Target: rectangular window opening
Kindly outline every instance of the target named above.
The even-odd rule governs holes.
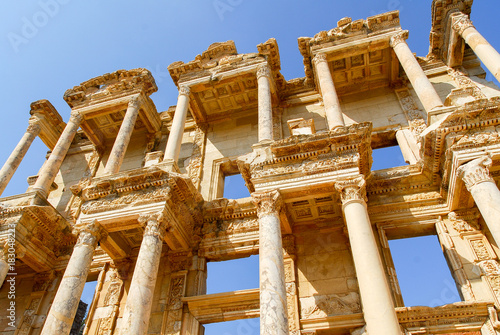
[[[224,175],[224,184],[223,197],[227,199],[238,199],[248,197],[250,196],[250,193],[241,174],[235,174],[231,175]]]
[[[395,145],[396,146],[392,146],[374,149],[372,151],[372,157],[373,161],[371,170],[373,171],[385,169],[402,166],[409,165],[405,161],[403,155],[399,146]]]
[[[73,322],[71,334],[82,334],[86,324],[87,320],[88,313],[94,297],[96,289],[97,284],[97,280],[92,280],[85,283],[84,289],[82,293],[76,315]]]
[[[207,262],[207,294],[211,294],[242,290],[259,288],[259,255],[253,255],[249,257],[225,261],[213,262]]]
[[[233,335],[237,334],[252,335],[260,335],[260,318],[254,318],[252,319],[246,319],[216,323],[209,324],[203,325],[205,328],[205,335]]]
[[[405,306],[425,306],[434,307],[462,301],[456,285],[442,251],[440,244],[436,235],[427,235],[418,237],[390,240],[389,245],[395,267]]]

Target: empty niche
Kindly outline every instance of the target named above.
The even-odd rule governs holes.
[[[389,245],[395,267],[405,306],[425,306],[434,307],[461,301],[461,297],[457,289],[456,285],[446,261],[436,234],[427,236],[390,240]]]
[[[258,255],[253,255],[249,257],[231,260],[207,263],[207,294],[210,294],[226,292],[248,289],[254,289],[259,287],[259,259]]]
[[[205,329],[205,335],[234,335],[238,334],[247,335],[260,335],[260,318],[255,318],[253,319],[248,319],[229,321],[225,322],[208,324],[204,325]]]

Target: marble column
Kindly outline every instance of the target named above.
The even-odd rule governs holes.
[[[260,334],[265,335],[288,335],[287,301],[284,268],[284,263],[282,247],[281,227],[280,222],[279,213],[283,205],[279,191],[275,190],[270,192],[256,193],[252,194],[253,200],[257,207],[258,218],[259,222],[259,264],[260,286]]]
[[[418,144],[413,133],[408,129],[401,129],[396,132],[396,139],[401,150],[405,162],[411,165],[416,164],[420,158],[420,152]]]
[[[64,130],[58,140],[51,154],[38,173],[38,179],[32,189],[41,193],[44,197],[48,196],[51,184],[52,184],[60,168],[65,157],[83,119],[83,116],[77,112],[72,112],[69,120]]]
[[[326,54],[320,53],[313,58],[313,62],[315,67],[322,96],[329,130],[332,130],[337,127],[345,125],[338,97],[327,60]]]
[[[153,301],[153,297],[161,255],[163,240],[166,230],[166,225],[162,215],[158,213],[159,214],[141,215],[139,221],[144,227],[144,234],[136,263],[127,298],[121,326],[120,334],[125,335],[131,334],[138,335],[147,334]]]
[[[347,227],[361,298],[367,330],[370,335],[402,335],[387,278],[369,218],[367,208],[365,190],[365,181],[363,177],[356,178],[340,181],[335,184],[336,189],[340,192],[342,207]]]
[[[41,335],[65,335],[69,334],[77,311],[79,302],[85,285],[92,260],[93,254],[99,240],[103,234],[102,228],[96,220],[83,226],[77,228],[79,232],[77,241],[52,304],[42,330]]]
[[[29,121],[29,125],[24,135],[19,142],[3,166],[0,171],[0,196],[7,186],[13,175],[19,166],[29,148],[36,137],[40,133],[41,129],[38,118],[32,116]]]
[[[393,36],[390,41],[391,45],[395,52],[404,70],[423,106],[427,113],[428,113],[435,108],[444,106],[441,99],[434,88],[432,84],[427,77],[414,55],[411,51],[405,40],[408,38],[408,31],[401,31]]]
[[[272,104],[271,97],[271,87],[270,83],[271,77],[271,71],[267,65],[263,65],[258,68],[256,75],[257,76],[258,90],[258,138],[259,142],[266,140],[272,140],[273,138]]]
[[[136,123],[140,108],[140,102],[138,97],[134,95],[128,103],[128,107],[118,133],[109,156],[109,158],[105,168],[105,174],[108,175],[118,173],[122,163]]]
[[[173,160],[175,163],[178,160],[180,152],[186,119],[189,105],[190,88],[186,86],[179,86],[179,93],[176,107],[174,115],[171,130],[168,138],[167,147],[166,145],[164,160]]]
[[[482,35],[477,30],[467,15],[459,13],[451,16],[452,22],[452,27],[465,41],[473,50],[478,57],[495,77],[498,80],[500,80],[500,55]]]
[[[494,181],[489,172],[489,168],[493,162],[487,155],[473,160],[459,167],[458,172],[459,177],[462,178],[468,190],[471,194],[497,245],[500,245],[500,191]]]

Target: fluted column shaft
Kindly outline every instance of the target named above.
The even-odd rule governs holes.
[[[314,56],[313,62],[315,66],[323,101],[329,130],[331,130],[337,127],[345,125],[338,97],[330,70],[328,64],[326,55],[323,52]]]
[[[265,65],[258,68],[257,72],[258,94],[258,138],[259,142],[266,140],[272,140],[273,138],[272,106],[271,93],[271,84],[270,86],[271,73],[269,67]]]
[[[259,264],[260,286],[260,334],[267,335],[289,335],[288,331],[287,302],[282,245],[281,228],[279,214],[282,204],[280,193],[277,191],[252,194],[253,199],[257,206],[259,225]]]
[[[108,162],[107,162],[105,170],[105,175],[114,174],[119,172],[122,163],[129,143],[134,129],[137,118],[139,113],[140,105],[139,101],[137,97],[133,97],[128,103],[128,107],[118,133],[109,156]]]
[[[31,117],[30,119],[30,123],[25,133],[3,166],[0,171],[0,196],[7,186],[13,175],[19,166],[32,143],[41,130],[38,119]]]
[[[467,163],[461,166],[458,170],[459,175],[463,180],[467,188],[471,194],[489,229],[497,245],[500,245],[500,192],[489,172],[489,168],[493,162],[488,156],[483,156]]]
[[[127,335],[131,334],[138,335],[147,334],[153,301],[153,297],[161,255],[163,240],[165,233],[165,225],[162,215],[157,214],[151,215],[144,215],[140,217],[139,222],[145,226],[144,234],[133,275],[130,288],[128,294],[124,313],[121,325],[121,335]]]
[[[368,214],[365,196],[365,182],[363,177],[337,182],[335,185],[341,196],[343,210],[347,227],[361,298],[367,330],[370,335],[402,335],[388,282],[381,259]]]
[[[43,196],[47,197],[51,186],[59,170],[66,155],[83,118],[81,114],[77,112],[72,112],[69,120],[66,126],[48,159],[39,171],[38,178],[33,188],[35,190],[40,192]]]
[[[173,160],[175,163],[179,157],[187,114],[189,105],[189,97],[190,91],[189,87],[184,86],[180,86],[178,98],[176,107],[173,119],[172,127],[169,135],[164,158],[166,160]]]
[[[413,54],[405,41],[408,36],[408,31],[403,31],[391,37],[391,44],[404,70],[423,106],[428,114],[434,108],[443,106],[441,99]]]
[[[92,260],[94,250],[102,234],[102,229],[97,220],[80,228],[77,243],[76,243],[53,302],[42,330],[41,335],[65,335],[69,334],[76,314],[81,296],[85,285]]]
[[[500,80],[500,55],[482,35],[476,29],[467,15],[460,13],[460,14],[452,16],[452,27],[465,41],[473,50],[478,57],[495,77],[498,80]]]

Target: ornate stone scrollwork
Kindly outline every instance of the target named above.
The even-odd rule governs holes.
[[[107,233],[99,223],[96,219],[92,221],[76,227],[75,230],[78,235],[78,239],[75,246],[87,245],[95,248],[98,241],[107,238]]]
[[[406,43],[406,39],[408,38],[409,34],[410,33],[406,30],[402,30],[404,31],[401,31],[392,36],[390,40],[390,44],[392,48],[396,47],[398,44],[402,43]]]
[[[365,202],[367,201],[366,192],[366,182],[363,176],[360,177],[349,179],[339,181],[335,183],[336,190],[340,193],[342,204],[345,205],[352,201],[360,201]]]
[[[494,182],[494,181],[489,172],[489,167],[491,166],[492,162],[491,158],[487,156],[484,156],[473,160],[463,165],[458,168],[458,174],[463,180],[468,190],[471,191],[472,187],[480,183],[485,182]]]
[[[139,108],[140,104],[140,101],[139,96],[136,95],[132,97],[131,98],[128,103],[128,106],[131,108],[135,108],[135,109]]]
[[[272,77],[271,76],[271,72],[268,65],[262,65],[258,67],[256,74],[257,80],[264,76],[268,78]]]
[[[189,96],[190,94],[190,88],[188,86],[182,85],[179,88],[179,95],[184,95]]]
[[[452,18],[452,27],[455,31],[461,35],[463,35],[463,33],[467,28],[474,27],[473,23],[472,22],[466,14],[460,13],[461,14],[453,15]]]
[[[259,218],[266,215],[275,214],[279,214],[283,205],[283,201],[280,192],[277,190],[272,190],[272,191],[257,193],[252,194],[253,201],[257,207],[257,213]]]
[[[325,53],[318,53],[318,54],[314,56],[313,60],[312,60],[314,65],[317,66],[318,63],[323,62],[327,62],[327,57]]]
[[[156,213],[152,214],[140,214],[138,221],[144,228],[144,236],[153,236],[161,238],[166,234],[167,229],[167,225],[163,213]]]

